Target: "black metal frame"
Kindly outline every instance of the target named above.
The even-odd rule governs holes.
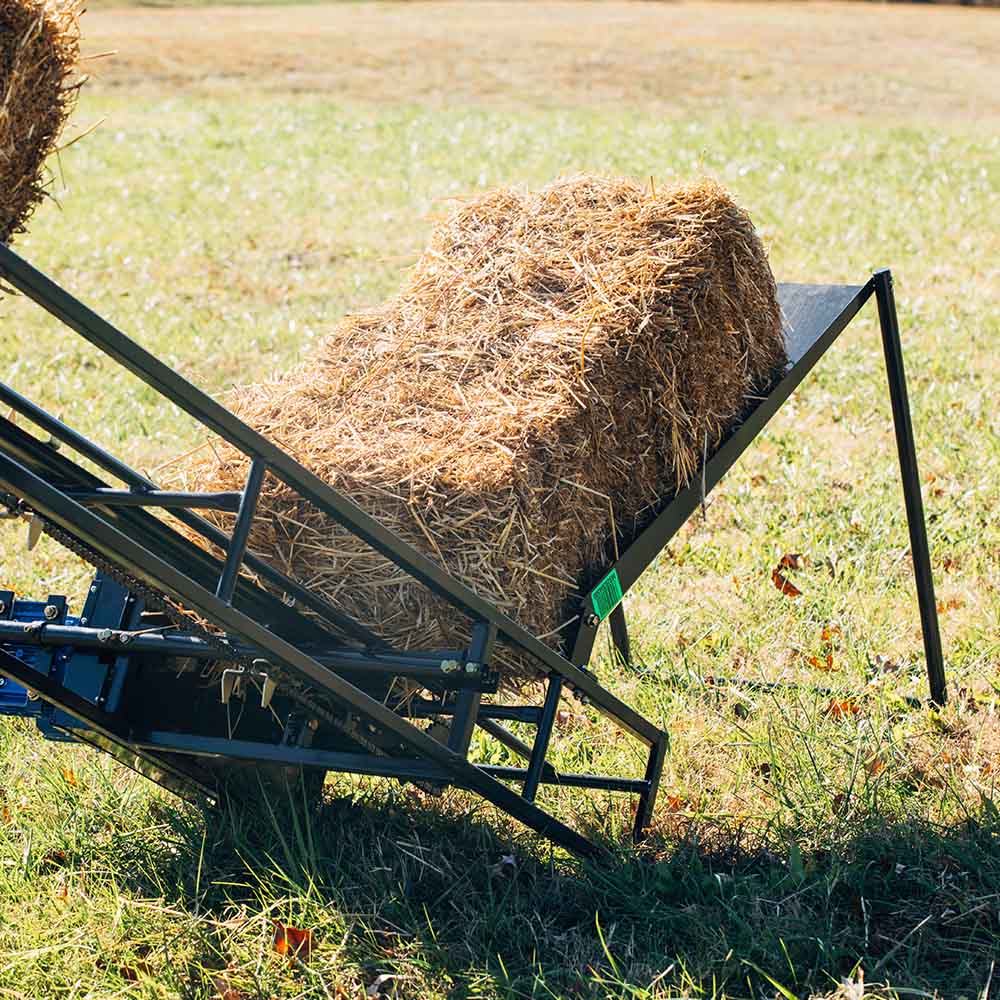
[[[211,791],[211,773],[199,768],[199,760],[248,760],[450,784],[472,790],[531,828],[584,856],[597,851],[592,843],[534,803],[541,783],[639,793],[634,832],[639,840],[653,812],[668,735],[605,689],[588,670],[602,609],[590,594],[561,653],[539,640],[150,354],[11,251],[0,244],[0,276],[250,459],[250,472],[242,494],[181,494],[158,491],[156,485],[0,382],[0,400],[128,486],[115,490],[34,439],[27,443],[0,422],[0,493],[96,553],[122,573],[177,601],[225,633],[218,642],[193,635],[163,636],[42,623],[27,636],[22,625],[0,620],[0,644],[35,643],[155,655],[272,663],[329,697],[393,749],[385,753],[355,752],[123,727],[123,721],[49,682],[1,649],[0,674],[30,688],[87,725],[103,748],[169,772],[171,788],[185,782],[201,795]],[[789,367],[705,464],[700,481],[680,491],[611,566],[625,593],[738,458],[874,292],[878,302],[933,700],[944,702],[944,672],[890,272],[880,270],[865,286],[781,286],[789,319]],[[473,639],[464,651],[399,651],[300,584],[245,550],[261,484],[269,473],[467,616]],[[648,747],[643,778],[560,774],[546,761],[560,697],[567,690],[588,701],[620,729]],[[536,660],[547,684],[542,706],[486,705],[481,697],[497,689],[489,663],[496,642],[506,643]],[[476,725],[527,762],[523,769],[477,765],[467,758]],[[414,677],[439,697],[400,704],[373,694],[371,678]],[[226,553],[221,562],[147,512],[150,507],[169,508],[175,518]],[[191,512],[198,507],[239,511],[230,536]],[[630,643],[621,603],[609,613],[613,642],[627,663]],[[410,720],[431,717],[450,718],[447,741],[439,741]],[[536,737],[530,745],[501,725],[502,720],[534,724]],[[309,620],[270,596],[277,589],[315,613]],[[268,592],[239,572],[244,565],[269,586]],[[502,782],[521,782],[520,795]]]

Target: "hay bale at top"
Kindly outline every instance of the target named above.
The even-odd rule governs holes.
[[[655,192],[629,181],[586,176],[560,181],[534,193],[504,188],[468,202],[438,225],[404,292],[378,309],[346,318],[309,361],[273,381],[240,390],[234,401],[240,415],[385,524],[553,646],[609,555],[635,535],[659,504],[696,473],[704,450],[714,448],[755,393],[768,384],[785,361],[775,284],[760,240],[745,212],[713,181]],[[466,638],[465,619],[383,558],[269,478],[250,546],[386,637],[405,646],[439,648]],[[202,489],[240,489],[247,464],[233,452],[201,453],[189,482]],[[508,680],[529,680],[537,667],[507,651],[500,660]]]
[[[81,8],[77,0],[0,0],[0,241],[5,244],[24,229],[25,222],[46,192],[45,160],[56,150],[60,132],[72,109],[82,80],[78,74],[79,46],[78,14]]]

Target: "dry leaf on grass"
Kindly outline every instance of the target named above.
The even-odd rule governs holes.
[[[861,708],[859,704],[853,700],[849,699],[832,699],[826,709],[826,714],[833,719],[846,719],[857,715],[861,712]]]
[[[771,578],[773,583],[778,590],[787,597],[793,598],[797,598],[802,595],[802,591],[789,581],[778,568],[772,569]]]
[[[313,941],[313,931],[300,929],[290,925],[286,925],[276,919],[274,923],[273,948],[278,954],[303,961],[308,961],[311,956]]]

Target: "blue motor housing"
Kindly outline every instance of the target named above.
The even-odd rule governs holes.
[[[53,678],[65,687],[96,705],[111,711],[117,708],[128,671],[128,658],[90,650],[79,650],[71,646],[56,647],[25,644],[3,643],[0,648],[44,676]],[[115,629],[126,627],[141,609],[127,590],[113,580],[98,574],[91,585],[80,617],[69,615],[66,597],[51,594],[46,601],[16,599],[12,591],[0,591],[0,618],[24,624],[82,625]],[[0,716],[33,718],[46,739],[58,741],[74,741],[73,730],[87,729],[86,725],[9,679],[0,677]]]

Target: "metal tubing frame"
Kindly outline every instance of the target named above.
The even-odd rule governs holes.
[[[78,649],[94,649],[117,655],[149,655],[217,662],[228,655],[233,661],[251,659],[258,654],[254,647],[228,638],[222,647],[199,636],[184,634],[158,634],[154,632],[66,625],[41,621],[29,629],[24,622],[0,618],[0,643],[14,646],[71,647]],[[461,658],[463,651],[445,652],[438,661],[418,653],[368,654],[346,650],[310,650],[312,657],[328,669],[361,677],[376,675],[407,678],[451,689],[471,689],[492,694],[494,687],[491,674],[445,673],[440,663]]]
[[[120,507],[125,506],[167,509],[208,509],[236,513],[241,502],[242,494],[235,492],[200,493],[196,492],[152,490],[143,491],[99,488],[92,491],[67,491],[68,495],[78,502],[87,506]]]
[[[947,698],[946,678],[924,512],[896,307],[890,269],[882,269],[875,272],[872,279],[876,296],[897,448],[924,645],[931,699],[936,704],[943,705]]]
[[[252,459],[247,481],[243,491],[236,522],[227,551],[225,563],[216,590],[216,595],[227,604],[231,604],[237,580],[244,558],[250,531],[266,469],[265,463],[256,454]]]
[[[34,301],[250,458],[249,474],[216,596],[209,592],[13,460],[0,454],[0,486],[29,501],[33,508],[120,565],[231,632],[239,640],[319,685],[369,721],[393,733],[444,781],[474,790],[529,826],[577,853],[588,855],[597,850],[590,842],[532,804],[541,782],[639,792],[634,834],[640,839],[653,809],[667,744],[667,735],[604,689],[586,672],[598,623],[585,606],[568,659],[551,649],[334,490],[10,251],[0,245],[0,274]],[[494,727],[509,739],[497,738],[519,753],[528,746],[487,718],[478,719],[479,692],[463,691],[456,705],[449,745],[444,746],[329,670],[309,654],[265,630],[230,605],[264,471],[268,471],[452,605],[503,640],[537,659],[549,672],[549,685],[526,770],[477,766],[466,759],[472,731],[478,720],[487,732]],[[872,294],[877,294],[933,698],[944,701],[944,677],[922,507],[891,282],[887,271],[877,273],[810,348],[707,462],[701,481],[680,492],[614,564],[625,593],[764,426]],[[559,698],[564,682],[650,749],[644,779],[557,775],[545,760]],[[622,661],[629,662],[628,633],[621,604],[612,612],[612,637]],[[386,775],[405,778],[406,758],[387,758]],[[525,782],[520,797],[497,781],[499,777]],[[144,488],[154,487],[149,481],[127,470]],[[239,756],[235,741],[219,741],[234,749],[225,756]],[[301,754],[304,748],[285,748],[292,753]],[[128,468],[102,453],[118,468]],[[174,752],[198,752],[170,746]]]
[[[178,753],[193,756],[242,759],[251,761],[313,767],[340,772],[401,779],[440,782],[474,790],[474,786],[455,780],[446,768],[421,758],[382,757],[373,755],[200,736],[154,730],[134,735],[135,745],[145,751]],[[642,794],[648,785],[644,779],[626,778],[588,774],[566,774],[549,769],[541,778],[544,784],[638,794]],[[475,769],[495,780],[524,781],[525,769],[490,765],[479,765]]]
[[[290,670],[342,702],[368,722],[390,732],[409,750],[442,766],[450,782],[471,789],[534,830],[580,856],[593,856],[601,852],[591,841],[531,803],[358,688],[297,647],[284,640],[224,601],[58,490],[9,457],[0,453],[0,489],[27,500],[34,510],[140,580],[156,588],[258,650],[261,656]]]

